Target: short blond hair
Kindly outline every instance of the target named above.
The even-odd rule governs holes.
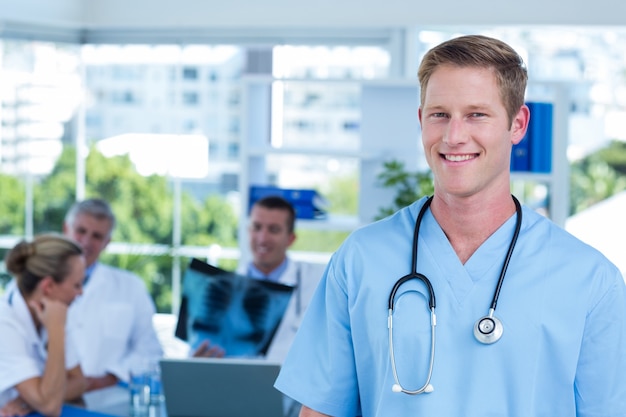
[[[423,105],[428,84],[430,78],[437,68],[446,65],[461,67],[472,67],[485,68],[493,70],[500,90],[500,96],[507,113],[510,124],[523,105],[528,77],[526,67],[522,58],[512,47],[500,40],[480,35],[468,35],[455,38],[442,43],[429,50],[423,58],[418,71],[418,77],[421,89],[420,98]]]

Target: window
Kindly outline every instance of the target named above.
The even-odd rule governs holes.
[[[192,91],[182,92],[182,101],[183,105],[190,106],[197,106],[199,103],[199,96],[198,92]]]
[[[11,247],[15,239],[46,230],[59,230],[66,208],[80,189],[74,186],[84,180],[76,169],[76,129],[80,106],[84,107],[86,148],[97,151],[87,158],[84,195],[100,194],[115,201],[125,200],[115,207],[121,222],[141,219],[117,230],[110,249],[117,262],[134,262],[132,258],[149,252],[155,262],[137,261],[137,271],[148,282],[166,282],[165,286],[153,293],[161,312],[170,303],[157,301],[171,297],[171,283],[176,275],[173,260],[187,260],[186,255],[175,259],[170,254],[185,247],[204,248],[213,243],[236,248],[236,237],[218,238],[197,226],[204,217],[200,192],[183,198],[182,213],[175,213],[172,181],[180,179],[184,188],[193,182],[195,189],[226,193],[237,189],[242,133],[245,129],[241,81],[246,68],[247,48],[233,45],[127,44],[79,45],[2,39],[0,67],[1,128],[0,133],[0,235],[0,249]],[[298,83],[282,82],[282,145],[358,150],[360,121],[358,80],[386,79],[391,75],[392,54],[383,47],[360,45],[284,45],[272,48],[272,76],[282,79],[302,79]],[[626,81],[624,77],[626,30],[599,28],[552,28],[491,28],[488,32],[506,40],[524,52],[532,79],[563,79],[571,85],[573,111],[595,130],[577,129],[571,132],[571,152],[577,156],[602,142],[606,137],[626,139]],[[171,175],[143,175],[137,171],[137,161],[121,156],[105,156],[101,148],[107,139],[131,132],[135,134],[194,135],[197,139],[210,138],[205,150],[189,152],[211,160],[207,174],[198,178],[175,178]],[[326,180],[321,174],[332,170],[347,175],[359,168],[352,160],[308,158],[297,160],[268,161],[268,180],[274,182],[303,178]],[[445,30],[416,30],[412,42],[415,62],[426,49],[454,34]],[[307,84],[306,78],[346,80],[339,85]],[[181,242],[173,242],[172,225],[174,216],[181,220]],[[143,153],[150,156],[157,147],[144,144]],[[40,138],[42,131],[51,137]]]
[[[183,80],[192,81],[194,81],[198,79],[198,68],[194,67],[184,67],[182,70],[182,76]]]

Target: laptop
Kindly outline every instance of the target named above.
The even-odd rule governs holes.
[[[263,359],[223,358],[187,358],[181,359],[165,358],[160,361],[162,382],[166,408],[168,417],[281,417],[285,415],[282,393],[272,387],[280,369],[280,365]]]

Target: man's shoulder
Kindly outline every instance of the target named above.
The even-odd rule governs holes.
[[[115,281],[126,284],[131,285],[133,284],[136,285],[140,284],[143,285],[143,282],[139,276],[132,272],[127,270],[110,265],[99,263],[94,273],[105,277],[109,281]]]
[[[96,269],[98,271],[105,271],[108,273],[112,274],[127,275],[131,275],[136,277],[137,275],[132,272],[128,270],[124,269],[111,265],[102,263],[98,263]]]
[[[344,243],[352,244],[371,243],[379,243],[399,234],[403,235],[407,234],[412,235],[417,214],[426,199],[422,198],[409,205],[398,210],[392,214],[381,219],[375,220],[356,229],[349,236]]]

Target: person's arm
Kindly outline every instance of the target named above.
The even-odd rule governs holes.
[[[31,407],[46,416],[51,416],[55,417],[60,415],[65,396],[67,385],[67,378],[65,366],[65,325],[67,306],[60,302],[43,298],[41,303],[32,302],[28,304],[34,309],[39,320],[48,331],[48,353],[43,375],[25,380],[15,386],[21,398]]]
[[[302,406],[302,408],[300,412],[299,417],[330,417],[330,416],[315,411],[305,406]]]
[[[65,400],[70,401],[74,401],[80,398],[87,389],[88,385],[88,381],[84,376],[80,367],[81,366],[75,366],[75,367],[67,371],[67,386],[65,396]]]
[[[626,410],[626,357],[626,287],[620,273],[616,272],[612,277],[606,275],[595,281],[603,283],[611,281],[613,285],[597,286],[590,293],[590,298],[593,302],[593,307],[587,314],[584,336],[580,352],[574,385],[576,393],[577,417],[620,415]]]
[[[29,414],[34,411],[24,400],[24,399],[18,396],[4,405],[4,406],[0,408],[0,417],[20,417],[25,416]]]
[[[86,377],[87,384],[86,391],[90,391],[104,388],[112,386],[116,384],[120,380],[116,376],[108,372],[106,375],[99,377]]]

